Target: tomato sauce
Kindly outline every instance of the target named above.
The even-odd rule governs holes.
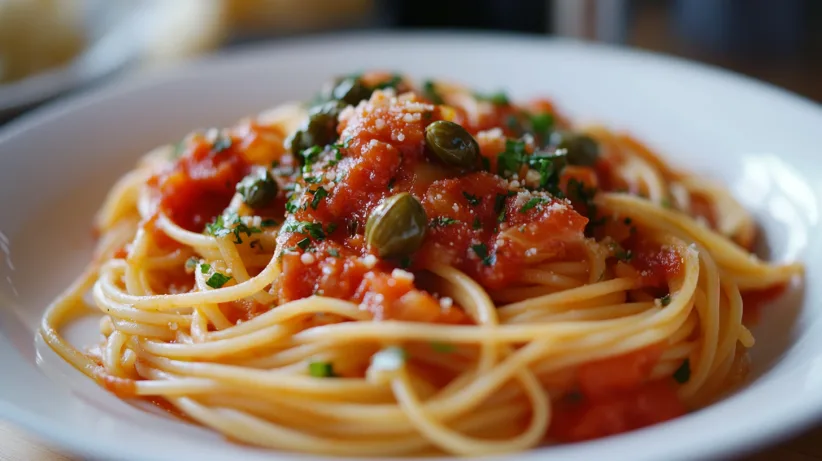
[[[741,292],[744,309],[743,310],[743,322],[747,325],[754,325],[758,323],[761,317],[763,308],[784,294],[788,286],[788,283],[779,284],[760,290],[750,290]]]
[[[568,202],[554,198],[546,193],[530,192],[496,175],[484,171],[466,172],[447,166],[427,151],[424,138],[426,125],[453,116],[454,111],[411,96],[395,100],[378,93],[368,102],[342,112],[338,129],[340,141],[333,149],[325,151],[304,168],[293,210],[278,238],[283,271],[276,287],[282,300],[298,299],[315,294],[357,300],[377,318],[456,323],[467,321],[456,310],[441,308],[438,299],[389,274],[396,268],[407,267],[412,270],[437,264],[453,265],[466,272],[488,288],[503,288],[516,282],[528,258],[538,254],[544,259],[562,258],[571,246],[582,241],[587,218],[575,212]],[[422,203],[429,221],[423,246],[407,261],[391,260],[379,261],[371,254],[372,264],[365,264],[371,253],[363,237],[369,214],[383,200],[401,192],[409,192]],[[511,112],[513,106],[503,105],[496,108],[494,125]],[[474,134],[486,126],[468,126]],[[497,154],[492,149],[482,153],[492,158]]]
[[[209,142],[202,136],[196,137],[188,143],[189,152],[182,156],[170,170],[155,178],[150,182],[157,185],[161,197],[159,205],[160,210],[181,227],[194,232],[201,232],[205,226],[226,208],[235,192],[236,185],[250,170],[250,166],[240,154],[235,145],[236,141],[226,134],[222,134],[215,141]]]
[[[579,390],[556,403],[549,435],[559,440],[568,442],[588,440],[630,431],[678,417],[686,413],[686,408],[677,395],[673,380],[650,381],[650,374],[660,357],[663,350],[662,345],[653,345],[634,352],[585,364],[579,367],[577,374]]]

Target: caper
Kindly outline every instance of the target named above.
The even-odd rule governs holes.
[[[372,90],[365,86],[358,78],[352,77],[346,77],[339,81],[333,88],[331,92],[331,98],[343,101],[348,104],[352,105],[356,105],[361,101],[370,98]]]
[[[336,129],[338,121],[339,114],[347,105],[341,101],[333,100],[312,108],[309,112],[308,118],[298,130],[288,139],[287,143],[290,147],[293,155],[298,156],[301,151],[314,146],[324,146],[334,142],[338,137]]]
[[[425,236],[427,221],[427,216],[422,205],[415,197],[408,193],[401,193],[386,199],[372,211],[366,224],[365,237],[369,247],[376,251],[378,256],[382,258],[387,258],[408,256],[414,253],[421,245]]]
[[[565,150],[568,164],[582,166],[591,166],[595,165],[599,157],[599,145],[594,139],[586,135],[554,132],[551,137],[551,144],[556,146],[557,150]]]
[[[474,166],[479,156],[479,146],[476,140],[461,126],[453,122],[440,120],[432,123],[425,128],[425,140],[428,147],[440,160],[449,165],[466,168]]]
[[[254,209],[258,209],[267,205],[276,198],[279,189],[277,183],[269,172],[269,171],[260,169],[250,174],[241,180],[237,185],[236,189],[241,195],[245,204]]]

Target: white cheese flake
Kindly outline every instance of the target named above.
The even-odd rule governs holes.
[[[307,253],[303,253],[300,257],[300,261],[305,265],[310,265],[314,264],[315,260],[315,256],[311,253],[305,252]]]
[[[376,265],[378,261],[376,257],[376,256],[370,254],[361,259],[363,263],[366,267],[366,268],[371,269]]]

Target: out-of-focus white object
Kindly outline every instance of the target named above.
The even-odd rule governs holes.
[[[141,47],[139,20],[143,20],[140,14],[148,2],[143,0],[127,2],[116,0],[0,0],[0,52],[10,74],[17,77],[21,68],[35,72],[22,78],[0,85],[0,119],[13,113],[66,91],[91,82],[121,68],[136,58]],[[74,53],[74,58],[59,66],[51,66],[60,55],[55,50],[77,42],[77,37],[82,37],[82,43]]]
[[[79,3],[75,0],[0,0],[0,83],[8,83],[42,71],[62,65],[79,53],[83,45],[85,36],[79,10]]]
[[[172,62],[210,50],[218,45],[226,28],[223,0],[0,0],[0,76],[5,68],[13,77],[22,73],[17,69],[29,69],[29,75],[0,85],[0,120],[35,104],[72,89],[87,85],[126,67]],[[74,57],[60,66],[58,58],[65,57],[64,49],[75,44]]]
[[[143,29],[145,41],[144,53],[142,57],[145,63],[150,65],[173,62],[212,50],[218,46],[226,34],[228,28],[225,0],[175,0],[153,2],[149,13],[150,21]]]

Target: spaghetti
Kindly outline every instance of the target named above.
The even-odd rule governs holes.
[[[676,171],[634,138],[598,127],[574,128],[544,99],[516,106],[502,94],[480,96],[460,86],[429,81],[417,89],[400,76],[374,72],[336,80],[309,110],[300,104],[286,105],[227,129],[193,133],[177,144],[152,151],[113,187],[95,221],[101,237],[93,260],[76,282],[47,309],[40,334],[60,356],[121,398],[146,398],[170,404],[182,415],[240,442],[277,449],[350,456],[380,456],[432,454],[476,455],[524,450],[548,442],[585,440],[624,432],[673,418],[710,403],[743,379],[753,336],[743,323],[764,293],[775,294],[803,272],[799,264],[770,265],[750,254],[757,233],[752,219],[725,190],[704,179]],[[101,312],[102,342],[82,353],[64,340],[60,329],[90,308]]]

